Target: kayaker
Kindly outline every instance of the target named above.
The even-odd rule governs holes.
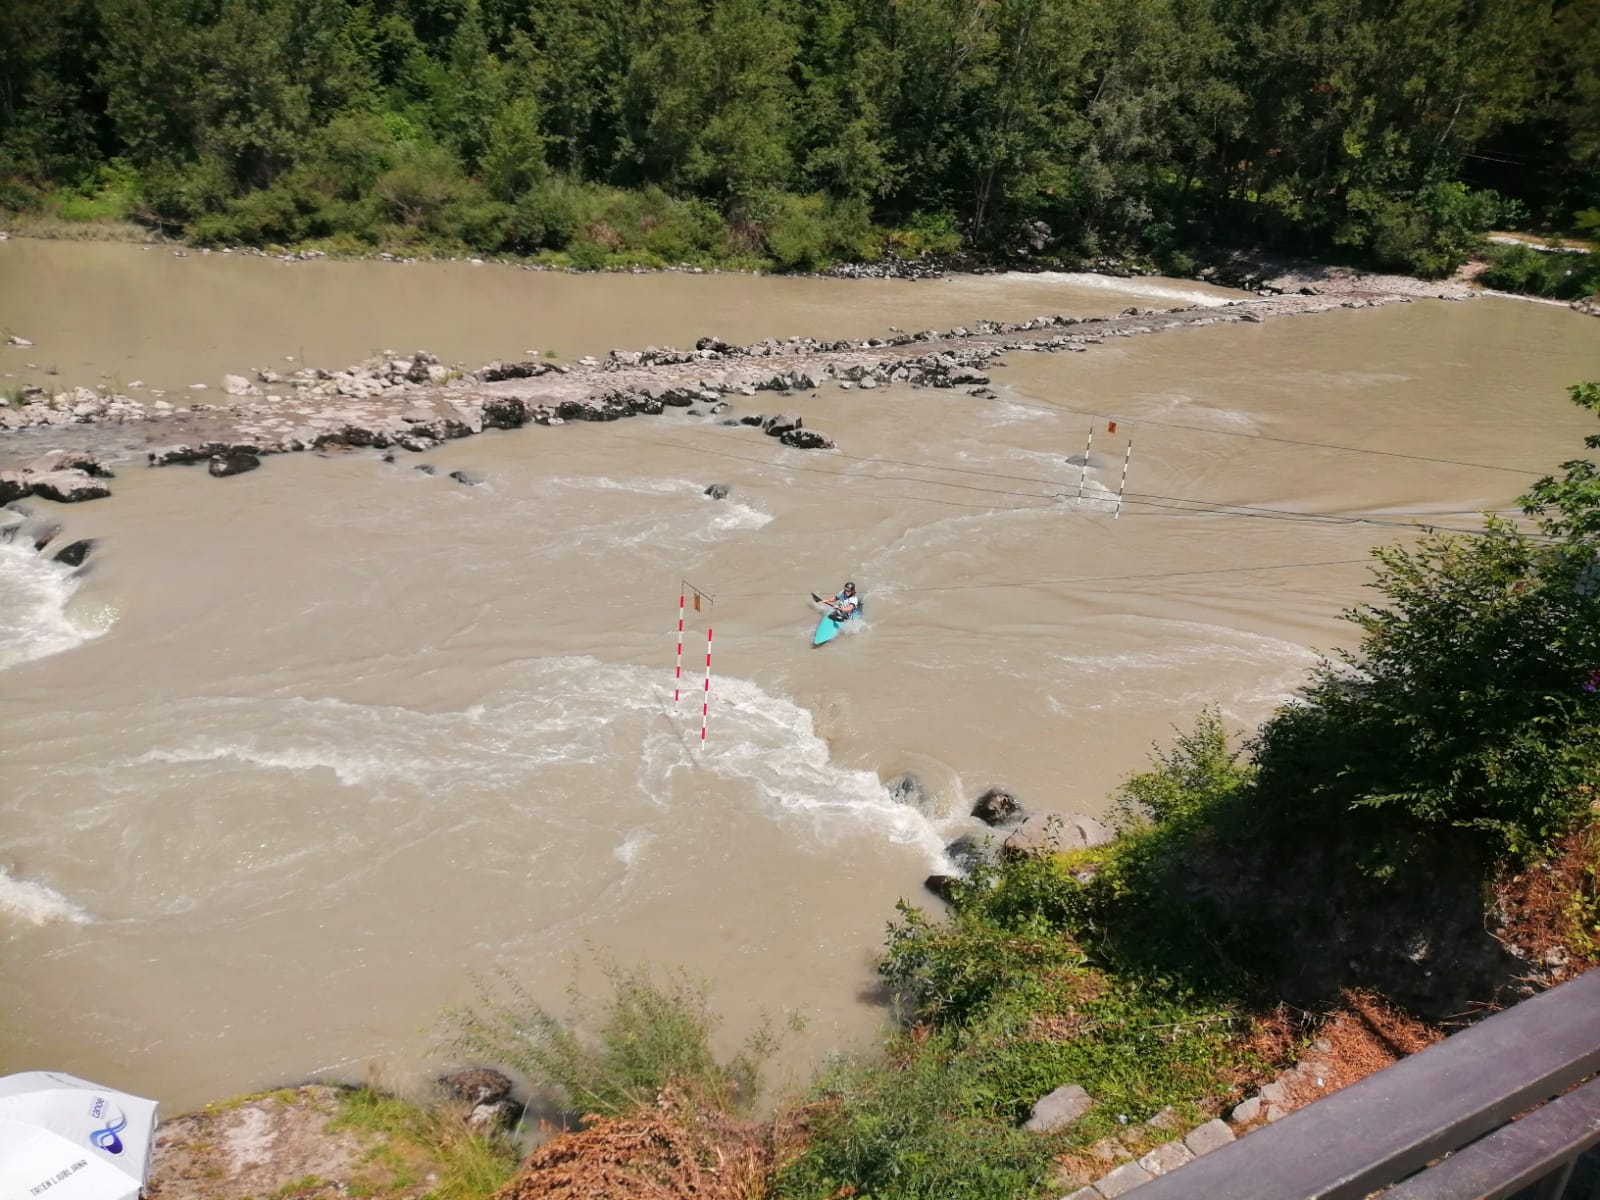
[[[813,599],[832,608],[835,620],[845,620],[855,615],[861,604],[854,581],[848,581],[832,600],[826,600],[812,592]]]

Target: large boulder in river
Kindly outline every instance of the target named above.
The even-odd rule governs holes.
[[[496,396],[485,399],[482,408],[482,420],[485,428],[511,429],[519,428],[527,424],[531,416],[528,405],[521,398]]]
[[[29,476],[31,488],[34,495],[63,503],[74,503],[110,496],[110,489],[104,483],[80,471],[64,470]]]
[[[786,413],[778,413],[766,418],[762,424],[763,431],[769,436],[780,437],[795,430],[803,427],[803,419],[797,415]]]
[[[241,450],[235,449],[212,455],[209,461],[208,472],[212,477],[221,478],[240,474],[257,469],[262,463],[256,454]]]
[[[1014,795],[999,787],[992,787],[979,796],[970,814],[990,826],[1010,825],[1022,821],[1027,815],[1023,805]]]
[[[31,482],[18,471],[0,471],[0,505],[8,504],[32,494]]]
[[[833,440],[819,431],[796,428],[788,431],[781,435],[780,440],[782,444],[795,448],[806,449],[831,449],[836,447]]]
[[[44,474],[67,470],[76,470],[97,478],[114,478],[114,473],[92,454],[77,452],[55,451],[36,458],[23,467],[23,471],[36,474]]]
[[[1116,835],[1110,828],[1093,817],[1072,813],[1031,814],[1006,838],[1001,848],[1002,858],[1015,858],[1092,848],[1111,842]]]

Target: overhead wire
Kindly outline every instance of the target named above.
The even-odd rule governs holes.
[[[1060,586],[1074,584],[1166,579],[1196,576],[1205,576],[1366,564],[1370,558],[1359,558],[1183,570],[1025,580],[1006,580],[984,583],[898,587],[893,586],[877,589],[883,594],[891,595],[962,591],[1000,590]],[[792,591],[726,591],[716,593],[715,599],[737,597],[745,598],[792,595]]]
[[[1235,437],[1257,442],[1266,442],[1351,453],[1364,454],[1422,462],[1525,475],[1537,477],[1549,473],[1544,471],[1365,447],[1361,447],[1267,434],[1215,429],[1146,417],[1134,417],[1105,412],[998,397],[978,397],[986,401],[1050,413],[1083,416],[1133,425],[1145,425],[1223,437]]]
[[[806,464],[788,463],[701,446],[618,434],[624,440],[794,471],[801,471],[849,480],[869,479],[892,483],[912,483],[1043,502],[1028,504],[970,504],[933,497],[907,497],[911,502],[940,504],[986,511],[1018,511],[1055,508],[1062,499],[1073,499],[1064,492],[1029,492],[899,474],[890,475],[834,470]],[[1269,508],[1196,498],[1127,492],[1122,495],[1124,505],[1164,510],[1182,514],[1252,517],[1315,524],[1359,524],[1416,531],[1434,531],[1484,537],[1484,529],[1439,524],[1431,521],[1399,521],[1386,519],[1394,514],[1345,514]],[[911,467],[915,469],[952,472],[1005,481],[1038,483],[1059,488],[1072,488],[1071,482],[1032,476],[1020,476],[890,458],[861,456],[835,451],[838,457],[865,463]],[[1097,504],[1108,504],[1118,499],[1115,493],[1106,492],[1086,498]]]

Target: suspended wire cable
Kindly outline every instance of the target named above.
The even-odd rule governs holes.
[[[1076,584],[1166,579],[1365,564],[1370,562],[1370,558],[1359,558],[1216,568],[1027,580],[1006,580],[984,583],[877,588],[878,595],[922,594],[941,592],[1019,589],[1059,586]],[[718,598],[792,596],[792,590],[784,591],[726,591],[717,593]]]
[[[966,503],[932,497],[906,497],[909,502],[939,504],[985,511],[1017,511],[1058,507],[1060,501],[1074,499],[1062,491],[1049,493],[1029,492],[913,476],[831,470],[820,466],[786,463],[680,442],[667,442],[618,434],[619,439],[792,471],[802,471],[847,480],[869,479],[891,483],[915,483],[1033,501],[1041,503],[1003,505]],[[1124,494],[1125,504],[1185,514],[1252,517],[1315,524],[1358,524],[1407,530],[1455,533],[1470,536],[1487,536],[1487,530],[1418,521],[1393,521],[1381,515],[1333,514],[1274,509],[1198,499],[1129,492]],[[1075,486],[1064,481],[990,473],[901,460],[857,456],[838,452],[839,457],[861,462],[891,464],[937,471],[949,470],[1004,480],[1024,480],[1065,488]],[[1115,498],[1114,492],[1085,498],[1094,503],[1107,503]],[[1538,540],[1548,540],[1541,534],[1528,534]]]
[[[999,403],[1050,413],[1083,416],[1133,425],[1141,424],[1196,433],[1352,453],[1363,454],[1538,477],[1549,472],[1432,456],[1292,438],[1266,434],[1214,429],[1145,417],[1136,417],[998,397],[977,397],[991,403]]]

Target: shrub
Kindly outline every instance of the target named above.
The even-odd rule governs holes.
[[[1425,537],[1416,546],[1379,549],[1377,586],[1388,603],[1348,614],[1365,632],[1360,650],[1316,670],[1297,703],[1284,709],[1262,729],[1258,751],[1263,793],[1285,799],[1282,819],[1296,824],[1360,821],[1400,859],[1436,827],[1475,829],[1496,847],[1519,854],[1546,844],[1588,813],[1585,786],[1600,772],[1600,699],[1582,690],[1586,671],[1600,661],[1600,606],[1576,584],[1593,551],[1557,547],[1494,520],[1482,538]]]
[[[871,224],[869,207],[861,200],[836,201],[820,194],[803,196],[779,196],[766,198],[764,206],[768,211],[759,214],[765,249],[779,269],[818,270],[840,259],[866,259],[876,257],[879,249],[876,233]]]
[[[972,1112],[973,1065],[952,1057],[942,1046],[914,1049],[900,1067],[889,1061],[860,1060],[837,1066],[819,1085],[808,1122],[810,1139],[807,1149],[778,1172],[773,1183],[776,1196],[793,1200],[820,1200],[855,1195],[881,1200],[1011,1200],[1034,1193],[1046,1179],[1050,1165],[1048,1143],[1007,1123]]]
[[[1158,746],[1151,751],[1156,770],[1134,774],[1119,790],[1113,801],[1113,812],[1119,825],[1126,829],[1147,822],[1162,823],[1212,807],[1248,785],[1254,775],[1251,767],[1239,763],[1242,751],[1229,748],[1227,734],[1219,710],[1212,705],[1201,712],[1191,733],[1179,733],[1174,749],[1165,752]]]
[[[700,1102],[730,1112],[750,1105],[759,1092],[761,1068],[778,1044],[765,1025],[749,1038],[739,1052],[724,1062],[716,1057],[709,1042],[719,1020],[711,1013],[706,988],[674,973],[658,984],[648,968],[625,968],[609,963],[603,965],[611,995],[595,1004],[572,992],[573,1008],[598,1011],[592,1029],[585,1030],[553,1015],[511,980],[501,978],[510,998],[502,999],[480,983],[479,1005],[446,1014],[455,1050],[516,1070],[550,1093],[571,1115],[621,1116],[651,1105],[663,1088],[677,1087]]]
[[[1490,267],[1479,278],[1485,286],[1498,290],[1557,299],[1578,299],[1600,290],[1600,264],[1595,255],[1580,255],[1537,251],[1526,245],[1494,246],[1489,253]]]
[[[587,206],[584,185],[568,177],[555,177],[544,180],[530,189],[515,205],[507,225],[506,243],[514,252],[527,254],[547,249],[560,250],[569,243],[581,227]]]

